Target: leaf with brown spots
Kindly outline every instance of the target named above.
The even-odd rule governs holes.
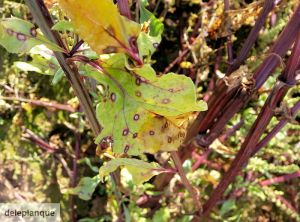
[[[45,38],[38,32],[33,24],[27,21],[16,18],[7,18],[0,21],[0,44],[8,51],[12,53],[20,53],[29,52],[32,47],[39,45],[46,45],[50,49],[57,51],[64,51],[56,45]]]
[[[93,50],[100,54],[104,53],[123,52],[127,52],[131,51],[130,39],[135,39],[138,37],[140,30],[140,25],[120,15],[116,5],[114,5],[112,0],[100,0],[102,1],[88,0],[81,1],[75,0],[59,0],[59,4],[71,19],[77,32],[85,42],[87,42]]]
[[[171,73],[163,76],[156,76],[156,74],[149,64],[142,67],[130,69],[130,67],[125,68],[126,58],[123,54],[116,54],[101,62],[104,72],[94,71],[87,67],[84,74],[97,80],[104,88],[99,97],[99,102],[97,106],[97,116],[103,128],[101,134],[97,137],[96,142],[101,144],[105,144],[109,141],[115,153],[127,153],[131,155],[138,155],[144,152],[154,153],[158,151],[167,151],[176,150],[183,141],[185,137],[187,124],[192,112],[206,110],[207,106],[203,101],[197,102],[196,97],[195,88],[191,79],[185,76]]]

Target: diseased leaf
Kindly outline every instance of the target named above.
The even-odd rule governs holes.
[[[76,187],[68,190],[68,193],[75,195],[78,195],[79,198],[83,200],[90,200],[92,195],[100,181],[100,180],[99,176],[96,176],[92,178],[88,177],[82,177],[80,181]]]
[[[86,43],[87,42],[93,50],[100,54],[104,53],[121,52],[126,52],[130,47],[129,39],[136,39],[140,30],[140,25],[120,15],[116,5],[114,5],[112,0],[103,0],[99,1],[89,0],[82,1],[72,0],[59,0],[60,5],[71,19],[74,25],[76,30]]]
[[[161,37],[153,37],[148,34],[141,32],[137,40],[138,47],[139,51],[139,54],[142,56],[151,56],[156,50],[161,40]]]
[[[34,25],[27,21],[16,18],[7,18],[1,20],[0,25],[0,44],[8,51],[12,53],[22,53],[29,52],[30,49],[37,45],[45,44],[49,48],[55,51],[64,51],[53,43],[49,41],[40,34],[37,31]]]
[[[154,153],[158,151],[169,151],[177,149],[183,141],[185,137],[187,124],[190,117],[191,112],[207,110],[206,102],[196,102],[196,95],[194,86],[191,79],[184,76],[171,73],[163,76],[157,76],[150,65],[145,65],[141,68],[125,69],[125,56],[121,54],[117,54],[102,62],[105,71],[105,75],[87,68],[85,74],[97,80],[103,85],[104,89],[99,98],[99,103],[97,106],[97,116],[104,129],[97,138],[96,143],[106,144],[111,142],[114,153],[127,153],[133,155],[137,155],[145,152]]]
[[[151,163],[146,162],[141,160],[130,158],[118,158],[111,160],[101,167],[99,171],[100,178],[103,182],[104,177],[115,171],[117,168],[121,167],[125,167],[129,172],[132,176],[132,179],[135,184],[139,184],[149,180],[150,179],[154,176],[159,174],[164,171],[163,170],[158,164],[153,162]]]

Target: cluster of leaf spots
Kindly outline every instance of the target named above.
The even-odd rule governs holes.
[[[183,141],[185,137],[186,129],[191,112],[196,111],[201,111],[206,109],[206,103],[196,101],[195,90],[193,83],[188,77],[177,75],[172,73],[158,77],[150,65],[144,65],[143,67],[135,68],[128,67],[124,54],[117,54],[101,60],[101,64],[104,68],[104,72],[100,73],[87,67],[84,72],[87,76],[94,78],[102,84],[105,88],[100,97],[99,103],[97,107],[97,116],[103,128],[102,133],[96,138],[96,143],[105,144],[111,144],[115,153],[127,153],[131,155],[137,155],[145,152],[154,153],[161,150],[166,151],[176,150]]]
[[[98,167],[85,165],[84,159],[92,160],[92,164],[100,165],[99,158],[94,158],[94,146],[86,150],[91,143],[90,133],[81,133],[81,146],[82,150],[78,178],[82,179],[76,188],[69,189],[69,179],[63,165],[54,158],[37,147],[21,140],[21,125],[31,129],[47,140],[49,133],[49,124],[56,128],[59,123],[70,123],[77,126],[78,113],[70,115],[62,111],[54,115],[46,109],[34,107],[26,103],[21,106],[0,99],[0,157],[1,173],[0,189],[5,188],[0,193],[0,197],[4,202],[15,199],[16,191],[26,198],[33,198],[39,201],[60,202],[63,221],[70,221],[69,213],[70,207],[69,194],[78,195],[83,201],[76,198],[76,209],[79,220],[86,221],[114,221],[118,219],[119,205],[114,195],[115,189],[109,179],[105,185],[99,185],[99,176],[93,177]],[[231,193],[210,216],[212,221],[284,221],[299,220],[299,214],[289,206],[299,209],[299,186],[297,178],[288,181],[262,187],[256,182],[299,171],[299,125],[290,123],[254,158],[250,161],[248,166],[227,192],[233,191],[233,196],[241,190],[246,190],[237,198],[232,198]],[[205,67],[204,71],[200,70],[197,76],[200,80],[201,92],[206,89],[205,84],[215,78],[213,70],[218,58],[225,62],[228,54],[217,49],[225,43],[220,37],[228,34],[226,17],[230,17],[232,25],[230,30],[233,34],[234,54],[244,41],[250,26],[239,28],[241,25],[250,24],[255,20],[262,1],[249,5],[250,1],[230,1],[231,12],[224,14],[223,0],[205,2],[195,1],[162,1],[152,0],[149,8],[159,14],[168,9],[167,15],[163,14],[166,27],[168,42],[164,41],[160,48],[161,52],[155,56],[157,67],[165,68],[169,64],[162,61],[172,61],[177,55],[177,51],[185,47],[180,38],[183,34],[189,36],[201,16],[202,21],[199,40],[192,48],[192,52],[197,58],[187,55],[184,60],[198,67]],[[157,193],[152,183],[141,183],[152,176],[157,166],[145,166],[143,161],[126,158],[117,158],[109,162],[100,170],[102,178],[120,166],[122,184],[129,193],[124,192],[122,206],[127,221],[193,221],[193,205],[175,176],[164,192]],[[227,125],[229,129],[242,118],[246,124],[226,141],[220,142],[222,150],[212,146],[213,150],[208,157],[206,162],[193,172],[190,166],[196,162],[192,159],[187,160],[184,164],[188,179],[201,190],[201,198],[205,200],[232,159],[232,153],[238,150],[266,97],[275,80],[275,76],[263,87],[258,102],[254,101]],[[22,63],[14,61],[17,55],[9,55],[0,48],[0,63],[6,64],[0,76],[0,88],[2,95],[13,95],[2,86],[9,86],[22,95],[37,98],[46,97],[62,102],[71,98],[68,85],[61,83],[49,88],[49,77],[34,76],[32,72],[28,74],[24,68],[28,55],[35,61],[33,51],[21,58]],[[268,48],[286,24],[294,8],[299,4],[298,0],[283,1],[274,9],[260,36],[251,52],[256,64],[261,63],[260,54]],[[41,37],[38,30],[35,39],[34,25],[26,26],[23,20],[19,21],[20,26],[16,26],[15,18],[2,20],[0,44],[12,52],[28,52],[34,41]],[[105,92],[99,92],[99,102],[98,115],[103,103],[116,103],[120,100],[150,99],[147,93],[142,87],[149,87],[149,83],[122,61],[120,74],[133,75],[131,87],[135,87],[136,98],[133,93],[125,97],[111,78],[102,77],[100,83],[105,88]],[[147,23],[151,17],[150,26],[144,26],[137,40],[140,56],[149,60],[160,41],[160,36],[153,32],[152,25],[160,20],[154,20],[152,13],[145,8],[147,0],[140,0],[140,21]],[[107,109],[107,113],[119,114],[117,120],[126,118],[129,127],[122,123],[122,128],[109,131],[107,141],[117,149],[112,139],[130,137],[139,141],[142,134],[132,130],[132,125],[144,121],[147,116],[137,110],[127,113],[127,109]],[[171,126],[176,127],[186,123],[188,113],[174,117],[164,115],[149,111],[151,119],[158,122],[148,122],[142,131],[147,135],[143,144],[165,133],[173,134],[168,130],[162,131],[163,123],[166,130]],[[161,206],[156,205],[157,211],[152,208],[140,208],[137,199],[149,195],[158,198]],[[67,32],[69,45],[73,45],[72,32],[73,26],[69,22],[53,28],[59,31]],[[288,97],[287,102],[290,107],[298,101],[300,87],[296,87]],[[155,105],[164,106],[164,102],[172,105],[174,95],[157,98]],[[69,167],[72,165],[73,147],[67,146],[69,153],[62,155]],[[92,72],[87,69],[86,75],[94,75],[96,79],[101,75],[109,75],[116,77],[107,67],[105,73]],[[119,43],[113,41],[100,52],[115,52]],[[176,66],[172,69],[189,75],[193,69]],[[65,145],[74,143],[73,132],[69,129],[63,129],[71,135]],[[121,144],[120,152],[131,152],[128,144]],[[129,34],[123,39],[128,47],[133,41]],[[116,34],[117,30],[108,26],[109,34]],[[272,128],[279,122],[274,118],[268,130]],[[43,56],[44,64],[50,64],[51,60]],[[125,168],[138,178],[127,176]],[[15,4],[8,17],[18,10]],[[25,72],[16,72],[14,64]],[[170,138],[163,138],[164,144],[174,139]],[[257,66],[247,62],[247,66],[252,69]],[[107,124],[104,112],[100,119]],[[13,188],[3,186],[11,181]],[[58,14],[56,6],[53,10],[55,18]],[[89,172],[89,167],[94,167],[93,173]],[[286,197],[287,204],[279,198]],[[84,1],[77,1],[76,4],[84,4]],[[112,15],[114,10],[105,10]],[[104,40],[112,38],[106,34]],[[80,127],[87,127],[84,121]],[[178,31],[176,35],[171,34],[174,30]],[[196,149],[200,156],[203,151]],[[253,8],[259,2],[259,8]],[[186,19],[190,27],[184,24]],[[150,177],[139,177],[145,174]],[[39,48],[39,56],[43,51]],[[96,4],[103,2],[95,0]],[[97,26],[92,26],[89,32]],[[41,72],[36,69],[30,71]],[[211,37],[220,39],[216,41]],[[52,3],[56,0],[48,0]]]
[[[145,7],[145,3],[141,4],[142,22],[149,20],[154,20],[150,25],[150,33],[142,33],[143,38],[138,38],[138,50],[133,42],[137,39],[140,32],[140,25],[127,19],[120,15],[116,6],[109,0],[105,0],[97,2],[90,0],[82,2],[71,0],[60,0],[60,5],[72,19],[75,29],[84,40],[99,54],[104,53],[120,52],[118,54],[100,62],[105,71],[101,74],[90,70],[83,74],[95,78],[106,89],[97,107],[97,116],[103,128],[101,133],[95,141],[103,147],[111,145],[115,153],[127,153],[131,155],[136,155],[146,152],[154,153],[160,150],[168,151],[177,149],[185,137],[185,132],[190,113],[194,111],[202,111],[206,109],[205,103],[196,103],[196,95],[193,83],[189,78],[171,73],[160,77],[159,78],[148,63],[140,67],[129,67],[125,54],[128,50],[141,51],[140,56],[152,55],[154,44],[160,41],[161,25]]]
[[[0,21],[0,44],[5,47],[7,51],[15,53],[20,53],[27,52],[33,47],[37,45],[45,44],[51,49],[58,51],[62,50],[57,46],[46,39],[40,34],[37,31],[35,26],[31,23],[27,21],[16,18],[7,18]]]

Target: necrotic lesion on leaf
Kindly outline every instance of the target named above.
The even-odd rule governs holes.
[[[20,53],[29,52],[34,46],[41,45],[45,45],[49,48],[55,51],[65,51],[59,47],[45,38],[38,32],[33,24],[27,21],[17,18],[11,17],[13,18],[5,18],[0,21],[0,44],[5,47],[7,51],[14,53]]]
[[[193,111],[202,111],[207,108],[205,102],[196,102],[196,95],[194,85],[190,78],[184,76],[171,73],[163,76],[157,76],[153,69],[148,65],[138,68],[134,68],[130,70],[125,68],[126,60],[126,56],[119,54],[108,56],[108,59],[101,61],[104,71],[102,74],[89,68],[86,68],[85,74],[95,79],[100,83],[105,86],[105,91],[100,97],[97,107],[97,116],[103,127],[101,134],[96,138],[96,143],[105,143],[109,140],[115,153],[127,153],[131,155],[138,155],[144,152],[154,153],[158,151],[167,151],[176,150],[183,141],[185,137],[187,125]]]

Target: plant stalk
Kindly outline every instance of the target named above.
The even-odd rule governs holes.
[[[93,104],[88,92],[84,86],[84,85],[80,78],[80,75],[76,66],[75,63],[68,61],[67,60],[68,55],[61,52],[53,52],[58,61],[61,67],[64,71],[66,76],[79,100],[80,104],[83,108],[87,118],[89,122],[93,132],[97,136],[101,131],[101,127],[96,117],[96,114],[94,110]],[[59,35],[59,33],[51,29],[54,24],[50,14],[43,1],[44,0],[24,0],[29,8],[34,19],[37,24],[44,34],[46,38],[47,38],[52,42],[64,49],[66,48],[62,40]]]
[[[288,64],[279,77],[273,89],[254,124],[251,128],[241,148],[237,154],[231,165],[229,169],[224,175],[216,188],[212,193],[209,199],[205,204],[203,210],[203,216],[207,216],[208,214],[221,198],[223,194],[230,184],[235,178],[241,170],[247,163],[250,158],[256,153],[252,152],[256,149],[255,148],[258,143],[260,138],[274,115],[274,111],[276,107],[279,107],[289,88],[295,84],[296,71],[300,68],[300,31],[298,30],[297,40],[293,49],[292,55],[289,57]]]

